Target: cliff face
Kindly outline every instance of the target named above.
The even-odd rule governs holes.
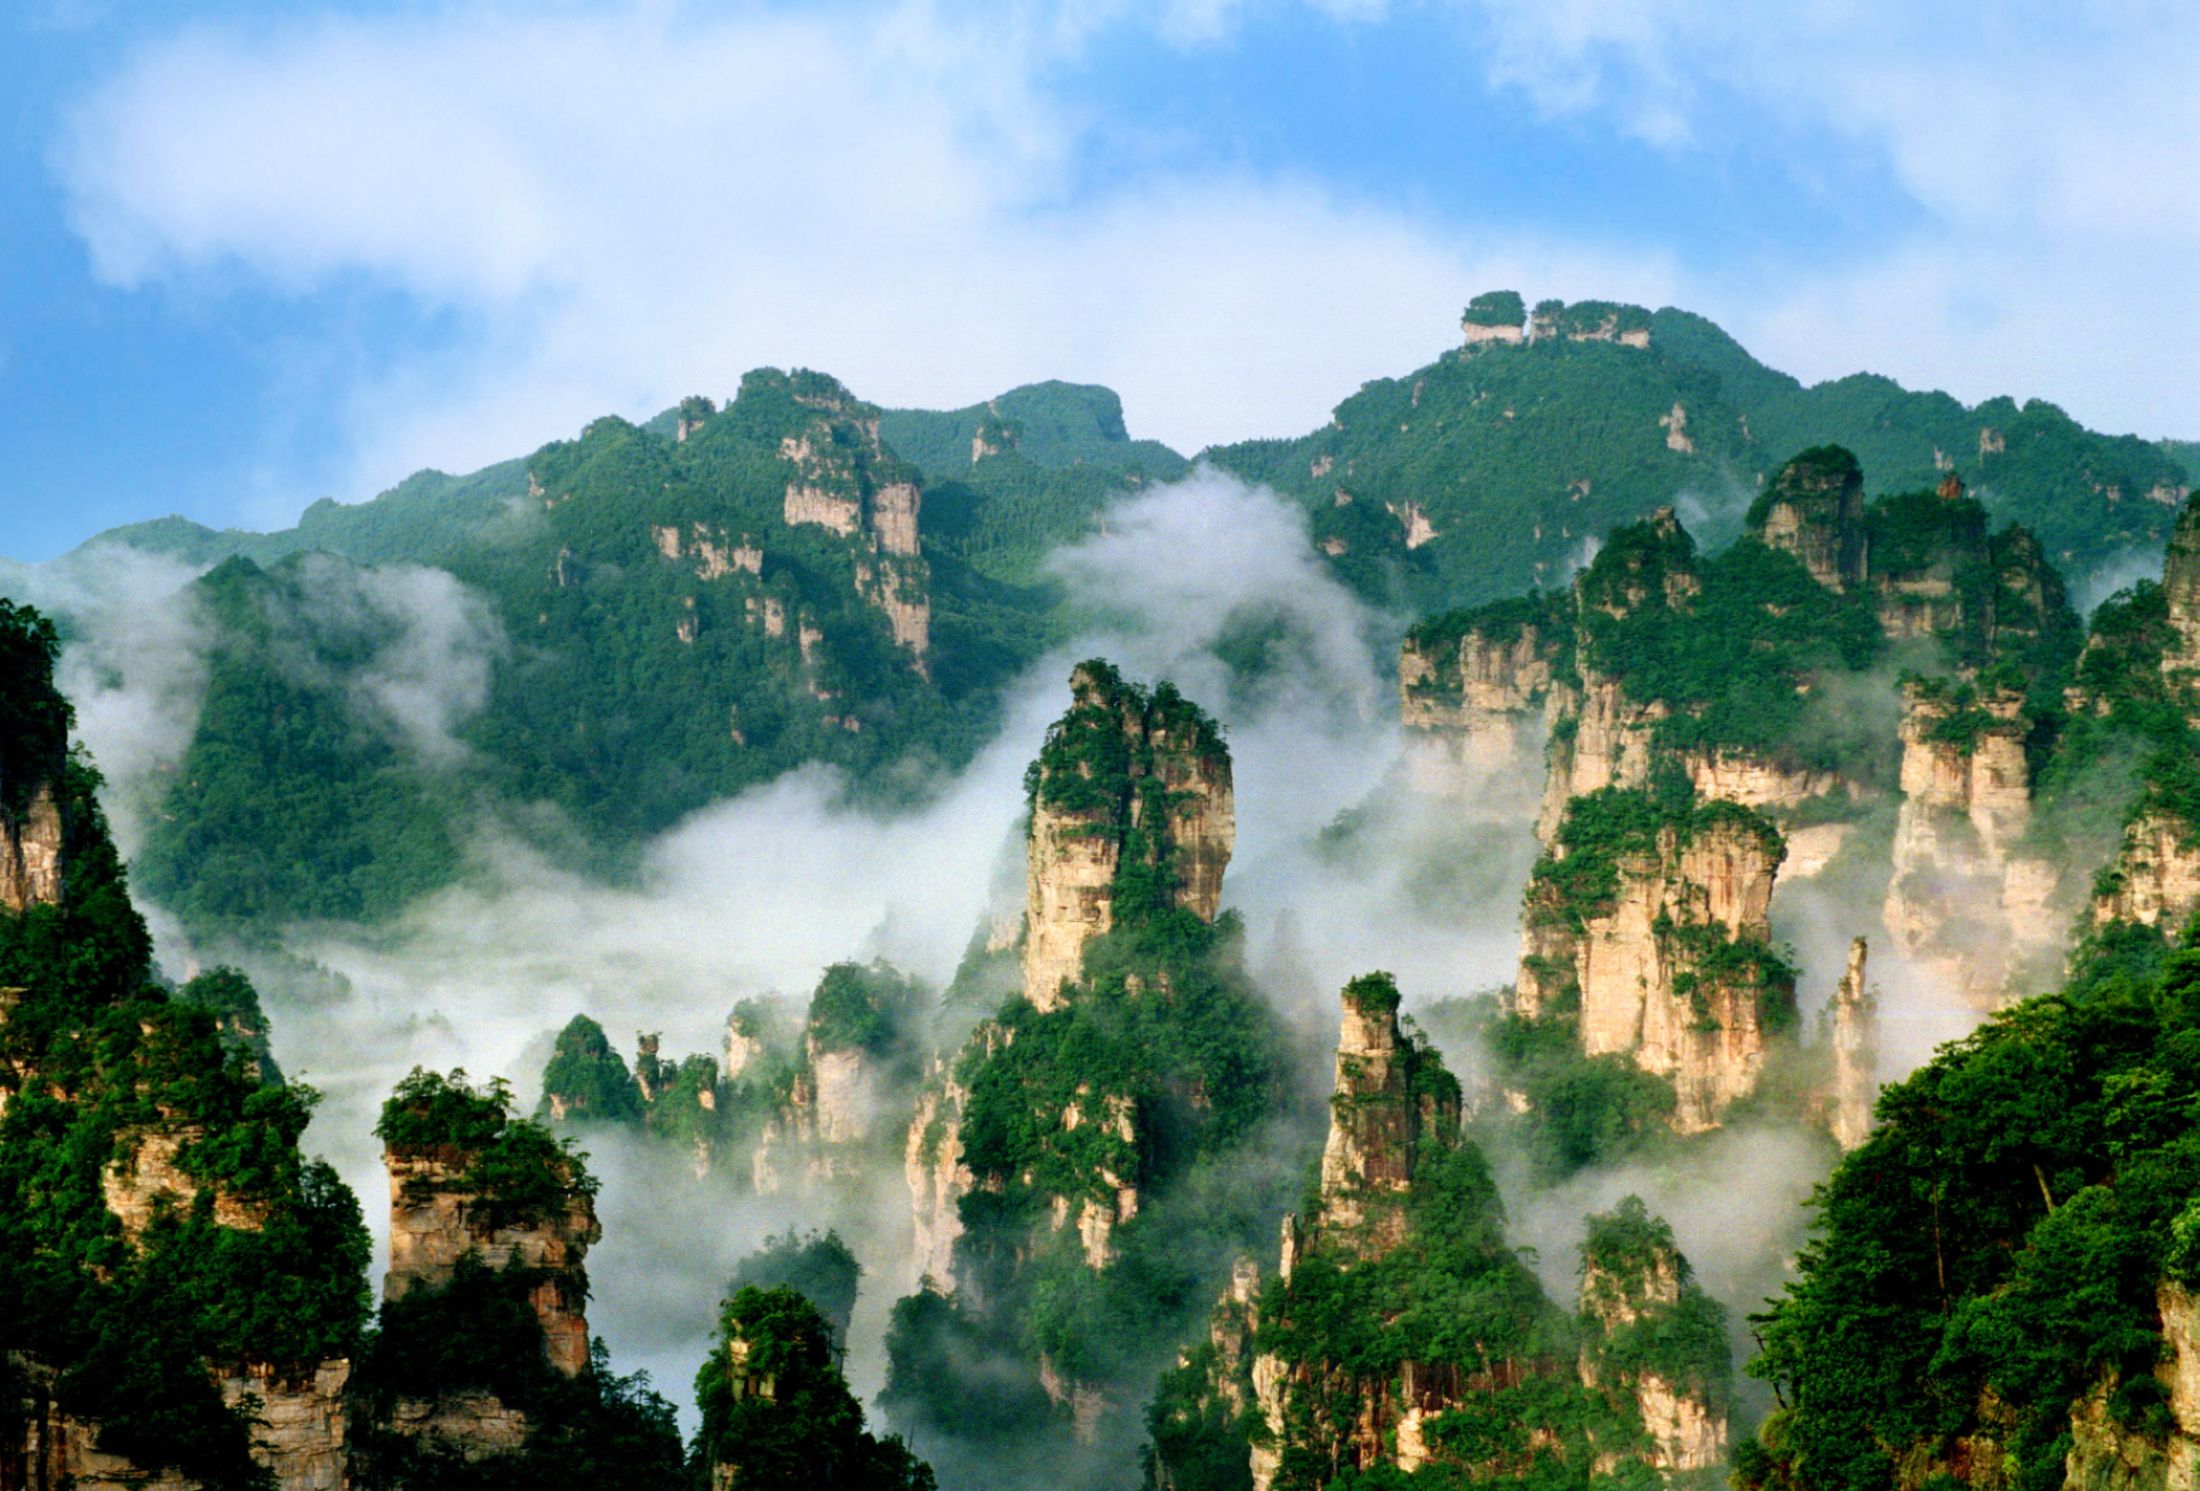
[[[2097,887],[2091,913],[2096,926],[2119,920],[2174,930],[2200,906],[2200,834],[2181,819],[2162,810],[2145,813],[2126,827],[2117,859]]]
[[[2057,878],[2053,867],[2018,852],[2032,809],[2022,696],[2005,692],[1979,694],[1914,684],[1906,686],[1900,806],[1884,920],[1902,951],[1935,967],[1957,989],[1982,1004],[1996,1003],[2021,960],[2060,938],[2054,917],[2041,913]]]
[[[19,913],[34,905],[58,903],[63,887],[64,829],[62,814],[54,786],[54,777],[36,783],[23,810],[15,814],[0,806],[0,907]]]
[[[2155,1292],[2164,1346],[2154,1374],[2162,1386],[2165,1412],[2154,1433],[2128,1426],[2110,1411],[2107,1391],[2098,1389],[2074,1406],[2071,1415],[2072,1446],[2065,1461],[2065,1484],[2075,1491],[2184,1491],[2200,1482],[2200,1300],[2181,1284],[2164,1279]]]
[[[1785,845],[1767,819],[1732,805],[1654,826],[1640,816],[1641,798],[1630,794],[1584,799],[1574,805],[1554,856],[1544,861],[1531,884],[1514,1010],[1529,1019],[1559,1018],[1573,1023],[1583,1052],[1626,1054],[1642,1069],[1671,1079],[1677,1096],[1673,1124],[1682,1133],[1711,1128],[1728,1105],[1754,1090],[1766,1056],[1766,1015],[1791,1005],[1792,977],[1770,952],[1769,902]]]
[[[963,1160],[962,1115],[970,1093],[955,1080],[950,1064],[942,1060],[922,1090],[907,1133],[904,1151],[904,1171],[912,1202],[914,1266],[919,1279],[929,1278],[942,1294],[955,1289],[954,1250],[963,1232],[959,1206],[974,1184],[974,1176]]]
[[[204,1128],[194,1124],[125,1131],[117,1137],[117,1145],[126,1152],[103,1168],[101,1177],[104,1202],[132,1243],[139,1242],[157,1211],[165,1207],[181,1213],[189,1210],[200,1188],[199,1182],[176,1164],[181,1151],[207,1137]],[[225,1187],[215,1187],[214,1218],[218,1225],[239,1230],[257,1230],[264,1224],[265,1208],[237,1196]]]
[[[1862,586],[1868,573],[1868,549],[1861,468],[1845,450],[1823,448],[1794,458],[1777,473],[1762,502],[1762,513],[1753,512],[1759,538],[1769,547],[1793,554],[1820,584],[1838,592],[1851,592]]]
[[[1869,1136],[1877,1094],[1878,1030],[1876,999],[1866,983],[1867,943],[1861,936],[1852,942],[1847,967],[1831,1004],[1829,1035],[1834,1064],[1829,1107],[1829,1129],[1843,1150],[1854,1150]]]
[[[793,468],[785,485],[782,515],[788,526],[815,525],[855,542],[862,553],[854,566],[857,593],[885,615],[895,641],[910,651],[920,672],[924,670],[929,647],[929,569],[922,557],[920,535],[921,492],[913,473],[901,467],[880,444],[877,411],[836,389],[796,395],[798,402],[816,411],[807,429],[782,437],[779,455]]]
[[[350,1362],[339,1358],[299,1372],[264,1363],[241,1364],[222,1373],[218,1383],[224,1401],[236,1412],[250,1408],[256,1423],[253,1434],[255,1460],[270,1470],[280,1491],[342,1491],[349,1483],[346,1455],[346,1389],[351,1373]]]
[[[385,1154],[391,1189],[390,1266],[384,1297],[398,1300],[414,1289],[448,1284],[461,1257],[472,1252],[492,1272],[521,1269],[538,1276],[528,1298],[542,1329],[548,1362],[569,1377],[587,1368],[589,1349],[584,1309],[587,1292],[583,1261],[588,1248],[602,1236],[592,1203],[585,1193],[569,1192],[560,1206],[546,1213],[514,1214],[481,1196],[467,1176],[471,1157],[462,1152],[392,1150]]]
[[[1209,922],[1217,915],[1223,874],[1234,845],[1234,803],[1228,755],[1211,723],[1164,685],[1150,696],[1103,663],[1088,662],[1072,673],[1073,708],[1052,728],[1030,778],[1032,805],[1027,842],[1027,899],[1023,961],[1026,997],[1042,1011],[1060,1007],[1063,985],[1079,976],[1085,945],[1115,925],[1118,898],[1128,890],[1162,908],[1182,908]]]
[[[2181,511],[2165,559],[2163,584],[2174,641],[2164,652],[2162,669],[2172,686],[2189,692],[2200,679],[2200,501],[2186,505]]]

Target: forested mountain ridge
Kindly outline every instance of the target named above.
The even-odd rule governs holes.
[[[1953,470],[1980,492],[1996,521],[2025,523],[2064,571],[2079,576],[2112,557],[2161,545],[2193,478],[2169,445],[2090,433],[2049,402],[1997,398],[1969,407],[1941,392],[1910,392],[1886,377],[1862,373],[1809,387],[1758,362],[1715,324],[1688,312],[1591,302],[1538,304],[1531,317],[1512,292],[1494,292],[1468,308],[1465,345],[1409,375],[1373,381],[1338,406],[1328,426],[1296,439],[1247,441],[1206,451],[1213,463],[1291,495],[1307,508],[1317,540],[1343,573],[1370,595],[1398,594],[1419,611],[1470,603],[1557,581],[1577,564],[1585,542],[1660,505],[1680,502],[1703,541],[1720,545],[1738,530],[1743,507],[1782,460],[1804,448],[1837,443],[1863,462],[1874,495],[1932,486]]]
[[[479,804],[557,804],[606,866],[692,810],[812,760],[847,767],[863,791],[898,795],[967,760],[997,725],[1001,687],[1074,625],[1044,556],[1093,531],[1112,502],[1189,469],[1165,445],[1131,438],[1115,395],[1098,387],[1039,383],[957,411],[881,411],[819,374],[760,371],[723,407],[695,398],[638,426],[611,416],[530,456],[459,477],[424,471],[366,504],[317,503],[285,533],[216,532],[173,518],[116,530],[101,539],[214,566],[189,591],[206,627],[207,687],[193,740],[151,783],[142,884],[199,930],[235,933],[264,919],[376,919],[459,873],[454,826]],[[2065,574],[2162,542],[2187,478],[2172,447],[2087,433],[2046,404],[1961,404],[1863,376],[1808,389],[1762,365],[1701,317],[1598,303],[1525,309],[1502,293],[1476,300],[1468,345],[1410,376],[1369,384],[1311,436],[1217,447],[1206,458],[1301,502],[1324,560],[1366,597],[1423,613],[1558,579],[1606,532],[1676,497],[1699,541],[1723,543],[1763,474],[1792,450],[1833,438],[1861,453],[1875,493],[1937,482],[1959,465],[1992,518],[2024,520]],[[459,689],[424,732],[379,681],[403,662],[405,620],[435,615]],[[880,494],[900,506],[879,525]]]

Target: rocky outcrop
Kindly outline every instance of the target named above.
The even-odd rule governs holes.
[[[1724,1108],[1756,1088],[1767,1046],[1766,1018],[1792,1009],[1792,975],[1770,949],[1769,902],[1785,849],[1777,829],[1758,813],[1730,804],[1710,804],[1669,814],[1659,823],[1638,794],[1604,794],[1574,803],[1554,854],[1539,865],[1529,888],[1522,958],[1512,1004],[1524,1018],[1568,1020],[1586,1054],[1619,1053],[1674,1084],[1674,1127],[1684,1133],[1715,1127]]]
[[[2179,1282],[2164,1279],[2155,1290],[2163,1343],[2154,1374],[2162,1385],[2165,1411],[2154,1428],[2110,1411],[2111,1383],[2105,1382],[2073,1406],[2071,1417],[2072,1446],[2065,1461],[2065,1485],[2076,1491],[2188,1491],[2200,1482],[2200,1299]]]
[[[19,813],[0,805],[0,907],[19,913],[35,905],[59,903],[62,895],[65,833],[62,812],[55,788],[56,776],[36,783]]]
[[[963,1231],[960,1202],[972,1189],[976,1178],[963,1160],[962,1115],[970,1093],[955,1080],[952,1068],[942,1060],[920,1093],[905,1141],[904,1170],[912,1201],[914,1265],[918,1279],[929,1279],[942,1294],[955,1289],[954,1251]],[[998,1032],[998,1027],[986,1026],[976,1039],[987,1040],[987,1031]]]
[[[2126,826],[2117,858],[2096,884],[2091,916],[2096,925],[2123,921],[2175,930],[2200,907],[2200,833],[2179,817],[2158,808],[2144,813]]]
[[[1580,1303],[1584,1342],[1579,1371],[1590,1389],[1631,1398],[1650,1444],[1641,1457],[1652,1467],[1670,1473],[1708,1470],[1725,1460],[1728,1431],[1724,1397],[1731,1366],[1720,1332],[1700,1329],[1719,1320],[1720,1311],[1693,1282],[1689,1265],[1675,1244],[1670,1227],[1630,1195],[1614,1212],[1591,1218],[1584,1247]],[[1612,1463],[1618,1457],[1607,1453],[1599,1462]]]
[[[1610,342],[1633,348],[1647,348],[1651,340],[1650,314],[1643,307],[1598,301],[1567,303],[1554,299],[1537,303],[1530,321],[1530,339],[1540,342],[1558,338],[1573,342]]]
[[[760,576],[764,555],[761,546],[747,535],[730,538],[723,527],[695,521],[684,534],[677,525],[652,525],[651,536],[658,551],[666,560],[688,562],[697,580],[714,581],[740,573]]]
[[[1829,1008],[1829,1037],[1832,1059],[1831,1089],[1828,1107],[1828,1127],[1843,1151],[1856,1149],[1870,1133],[1877,1094],[1878,1034],[1877,1001],[1866,980],[1867,944],[1864,938],[1853,939],[1845,971]]]
[[[1343,1014],[1336,1056],[1330,1127],[1320,1167],[1318,1224],[1323,1240],[1356,1258],[1380,1257],[1402,1242],[1406,1230],[1405,1199],[1423,1144],[1456,1142],[1461,1100],[1456,1083],[1431,1081],[1431,1057],[1424,1049],[1406,1041],[1398,1022],[1399,991],[1387,975],[1373,975],[1352,981],[1343,991]]]
[[[264,1363],[242,1364],[222,1372],[217,1382],[225,1403],[253,1422],[253,1458],[271,1473],[280,1491],[340,1491],[349,1484],[346,1450],[346,1389],[351,1373],[351,1362],[337,1358],[297,1372]]]
[[[1535,606],[1525,616],[1512,606],[1486,607],[1436,618],[1409,631],[1399,654],[1400,721],[1415,742],[1416,776],[1433,786],[1463,772],[1470,782],[1520,764],[1536,752],[1558,701],[1567,695],[1560,678],[1570,665],[1573,645],[1570,598]]]
[[[1523,298],[1516,291],[1493,291],[1477,295],[1463,313],[1461,324],[1464,349],[1469,352],[1488,346],[1519,345],[1525,341],[1527,312]]]
[[[1344,987],[1329,1131],[1323,1154],[1315,1208],[1307,1217],[1287,1216],[1282,1226],[1278,1275],[1288,1286],[1302,1257],[1316,1249],[1347,1267],[1379,1260],[1408,1240],[1408,1207],[1417,1166],[1425,1152],[1460,1145],[1460,1089],[1431,1048],[1407,1037],[1399,1022],[1399,993],[1390,975],[1378,973],[1355,979]],[[1394,1381],[1366,1383],[1341,1452],[1362,1469],[1387,1461],[1410,1473],[1427,1460],[1426,1421],[1462,1400],[1465,1384],[1458,1371],[1407,1362]],[[1312,1389],[1323,1370],[1309,1363],[1292,1364],[1263,1352],[1244,1376],[1267,1433],[1253,1438],[1249,1453],[1255,1491],[1271,1488],[1282,1466],[1294,1395]],[[1234,1367],[1257,1324],[1257,1271],[1241,1263],[1211,1325],[1219,1349],[1226,1341],[1239,1351],[1217,1353]],[[1213,1391],[1226,1395],[1238,1392],[1217,1372]]]
[[[534,1427],[528,1416],[486,1390],[466,1389],[444,1393],[434,1398],[399,1398],[389,1414],[388,1429],[471,1463],[510,1454],[523,1448]]]
[[[13,1386],[17,1400],[13,1405],[0,1398],[0,1422],[7,1426],[6,1438],[0,1441],[0,1486],[10,1491],[209,1491],[180,1474],[143,1468],[125,1457],[100,1448],[100,1423],[70,1414],[55,1398],[58,1371],[12,1351],[0,1367],[0,1391]]]
[[[1114,668],[1097,661],[1081,664],[1071,675],[1072,709],[1052,727],[1031,776],[1032,807],[1027,834],[1027,892],[1023,962],[1026,998],[1043,1011],[1061,1005],[1064,985],[1079,977],[1085,945],[1115,925],[1118,897],[1132,879],[1134,891],[1212,922],[1219,909],[1221,883],[1234,843],[1234,801],[1228,752],[1212,722],[1165,683],[1151,693],[1125,682]]]
[[[524,1270],[534,1279],[528,1298],[543,1332],[545,1355],[552,1366],[570,1377],[588,1366],[589,1338],[584,1312],[587,1290],[583,1261],[588,1248],[602,1235],[588,1194],[569,1188],[561,1205],[553,1209],[511,1208],[481,1194],[469,1173],[472,1156],[460,1150],[392,1150],[385,1157],[391,1187],[390,1268],[385,1281],[385,1299],[400,1299],[414,1289],[448,1284],[461,1257],[472,1253],[491,1271]]]
[[[2164,652],[2162,667],[2165,676],[2189,703],[2200,697],[2200,645],[2200,501],[2192,501],[2181,510],[2165,558],[2163,584],[2173,642]]]
[[[782,437],[779,456],[794,468],[783,490],[782,517],[789,526],[816,526],[854,542],[858,552],[854,572],[856,592],[884,615],[895,641],[910,652],[920,673],[927,667],[930,615],[928,566],[923,558],[920,533],[921,491],[912,473],[879,443],[877,411],[821,380],[818,388],[795,399],[816,412],[806,429]]]
[[[117,1157],[102,1168],[102,1192],[108,1211],[119,1220],[125,1237],[137,1244],[158,1213],[165,1209],[180,1214],[189,1212],[200,1189],[199,1181],[178,1166],[178,1156],[206,1136],[204,1129],[194,1124],[126,1130],[116,1136]],[[225,1187],[214,1188],[214,1219],[218,1225],[240,1230],[258,1230],[265,1222],[265,1207],[239,1197]]]
[[[2033,807],[2025,743],[2028,728],[2021,695],[1914,681],[1904,687],[1902,791],[1884,919],[1902,952],[1924,961],[1968,999],[1995,1004],[2021,961],[2059,938],[2054,918],[2035,914],[2052,894],[2054,869],[2020,850]]]
[[[1779,470],[1750,514],[1752,530],[1770,548],[1793,554],[1820,584],[1840,593],[1861,588],[1868,573],[1868,540],[1865,519],[1862,471],[1852,454],[1837,447],[1817,447],[1794,458]]]

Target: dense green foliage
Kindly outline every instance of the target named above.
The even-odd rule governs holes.
[[[835,1349],[844,1350],[858,1292],[861,1270],[856,1257],[836,1232],[797,1234],[793,1229],[769,1239],[736,1268],[728,1292],[730,1296],[751,1285],[760,1289],[793,1289],[810,1302],[831,1327]]]
[[[538,1221],[596,1193],[599,1184],[569,1140],[560,1142],[544,1126],[516,1115],[510,1087],[499,1077],[476,1089],[461,1069],[445,1075],[414,1068],[384,1104],[375,1132],[393,1157],[429,1160],[460,1169],[454,1185],[475,1196],[491,1216],[507,1222]]]
[[[544,1281],[526,1268],[490,1269],[471,1253],[459,1260],[449,1281],[440,1287],[417,1287],[383,1305],[378,1325],[358,1363],[351,1394],[350,1459],[352,1483],[365,1491],[498,1491],[518,1485],[564,1491],[673,1491],[687,1483],[675,1411],[641,1376],[612,1376],[601,1342],[594,1343],[589,1369],[570,1378],[546,1361],[542,1330],[528,1295]],[[408,1434],[392,1426],[399,1402],[479,1406],[485,1397],[526,1417],[532,1430],[517,1450],[473,1458],[429,1435]]]
[[[935,1483],[931,1470],[896,1437],[876,1438],[865,1430],[863,1410],[841,1377],[831,1327],[815,1306],[795,1289],[740,1287],[721,1307],[719,1344],[697,1375],[696,1393],[703,1420],[695,1451],[702,1466],[732,1468],[731,1491],[930,1491]]]
[[[611,1045],[600,1023],[578,1014],[560,1031],[542,1077],[543,1099],[537,1118],[554,1116],[570,1123],[630,1123],[643,1117],[644,1103],[633,1073]]]
[[[1745,538],[1700,563],[1684,530],[1643,524],[1614,531],[1581,581],[1581,667],[1620,682],[1636,705],[1662,704],[1671,711],[1655,728],[1656,744],[1675,750],[1734,750],[1804,766],[1834,766],[1840,742],[1803,726],[1810,702],[1806,687],[1817,674],[1866,667],[1884,644],[1869,606],[1820,586],[1794,557]]]
[[[961,1453],[1001,1454],[1063,1416],[1058,1408],[1025,1417],[1025,1390],[996,1382],[1004,1372],[1029,1376],[1041,1359],[1057,1377],[1119,1396],[1149,1385],[1167,1350],[1205,1312],[1234,1255],[1271,1237],[1288,1181],[1279,1167],[1253,1153],[1255,1139],[1290,1119],[1281,1027],[1242,967],[1242,926],[1228,913],[1212,925],[1178,905],[1173,782],[1228,782],[1228,754],[1212,721],[1166,683],[1146,691],[1097,660],[1076,670],[1074,705],[1050,731],[1026,781],[1036,808],[1119,844],[1110,930],[1085,945],[1081,972],[1050,1011],[1013,995],[963,1051],[953,1077],[964,1093],[959,1138],[976,1185],[961,1199],[955,1299],[926,1293],[901,1302],[890,1341],[888,1409],[937,1462],[936,1442]],[[1090,1217],[1100,1219],[1107,1241],[1096,1254],[1082,1238]],[[983,1311],[965,1309],[962,1290],[984,1301]],[[989,1406],[966,1413],[965,1397]]]
[[[1463,324],[1470,326],[1524,328],[1527,320],[1527,310],[1523,299],[1517,291],[1505,290],[1480,293],[1467,306],[1462,317]]]
[[[308,1088],[271,1085],[224,1041],[224,1017],[258,1007],[255,995],[231,972],[195,986],[211,1008],[166,996],[153,979],[150,938],[135,910],[96,800],[97,776],[85,763],[59,759],[70,711],[51,685],[52,632],[34,611],[0,611],[0,718],[41,741],[37,755],[12,758],[56,791],[65,821],[63,899],[0,916],[0,1080],[8,1096],[0,1127],[0,1335],[7,1350],[58,1371],[57,1398],[69,1412],[101,1424],[101,1445],[146,1467],[166,1466],[210,1484],[249,1487],[263,1482],[246,1458],[246,1426],[222,1405],[209,1369],[258,1360],[294,1368],[353,1351],[368,1313],[363,1277],[370,1250],[357,1202],[327,1165],[304,1158],[296,1147],[316,1101]],[[128,1186],[133,1175],[148,1190],[165,1181],[135,1239],[107,1206],[105,1181]]]
[[[820,375],[762,370],[721,410],[697,400],[686,432],[604,418],[472,491],[496,510],[478,523],[459,514],[430,524],[428,487],[389,494],[343,525],[317,524],[333,549],[386,563],[434,564],[466,587],[485,690],[478,706],[452,713],[455,748],[426,753],[372,685],[402,627],[446,625],[401,601],[331,603],[323,591],[372,596],[409,579],[303,549],[310,539],[198,548],[234,555],[193,587],[211,636],[207,695],[198,728],[144,852],[146,885],[195,928],[259,935],[296,918],[378,919],[462,869],[455,823],[482,801],[551,803],[567,811],[612,868],[637,842],[705,803],[813,760],[850,768],[861,790],[904,797],[932,766],[960,764],[994,727],[1000,688],[1063,630],[1057,586],[1037,574],[1038,555],[1087,529],[1100,507],[1134,483],[1182,469],[1173,454],[1124,441],[1120,461],[1092,461],[1044,389],[1022,404],[1039,457],[1013,451],[960,474],[921,514],[922,557],[879,553],[872,504],[920,474],[868,433],[879,412]],[[900,600],[929,603],[929,647],[922,661],[893,638],[881,600],[889,583]],[[797,486],[858,511],[859,532],[788,520],[788,492]],[[388,505],[387,543],[350,543]]]
[[[2178,1268],[2179,1220],[2200,1182],[2200,954],[2186,948],[2163,958],[2156,935],[2138,928],[2095,941],[2066,990],[2012,1007],[1880,1097],[1878,1128],[1819,1191],[1816,1236],[1799,1261],[1800,1277],[1758,1325],[1765,1352],[1750,1370],[1775,1382],[1786,1406],[1737,1464],[1749,1485],[1884,1488],[1951,1466],[1966,1435],[1972,1456],[2006,1455],[2014,1487],[2061,1485],[2073,1403],[2104,1386],[2112,1422],[2141,1437],[2163,1434],[2161,1390],[2151,1374],[2162,1346],[2156,1314],[2156,1284]]]
[[[359,678],[400,635],[401,621],[360,607],[314,603],[319,592],[337,584],[328,560],[308,555],[265,572],[243,558],[229,561],[200,580],[197,593],[215,637],[199,725],[136,863],[147,893],[194,926],[264,940],[291,918],[375,918],[446,882],[458,866],[453,824],[461,799],[455,779],[416,760],[395,722],[358,705]]]
[[[838,963],[826,969],[813,995],[807,1025],[807,1036],[819,1051],[853,1051],[884,1058],[910,1043],[928,996],[923,985],[878,959],[870,964]]]
[[[1447,355],[1410,375],[1372,381],[1337,407],[1333,422],[1299,439],[1246,441],[1207,453],[1219,466],[1273,486],[1304,505],[1317,538],[1345,544],[1334,566],[1356,589],[1426,614],[1559,582],[1585,538],[1639,519],[1682,493],[1696,493],[1715,516],[1699,536],[1721,544],[1739,529],[1740,504],[1725,500],[1735,472],[1756,487],[1783,453],[1838,443],[1859,458],[1876,494],[1933,488],[1953,461],[1990,495],[1995,518],[2031,527],[2055,561],[2077,571],[2166,538],[2174,511],[2161,500],[2189,480],[2178,455],[2133,437],[2108,437],[2085,430],[2052,404],[1994,399],[1969,409],[1945,394],[1907,391],[1885,378],[1862,374],[1809,388],[1759,363],[1714,324],[1686,312],[1588,303],[1536,312],[1558,334]],[[1648,327],[1649,347],[1569,339],[1612,316],[1615,330]],[[1410,502],[1425,515],[1436,537],[1408,549],[1403,511]],[[1685,413],[1683,442],[1668,443],[1674,406]]]
[[[1611,1212],[1590,1216],[1583,1246],[1585,1289],[1584,1315],[1593,1325],[1585,1358],[1601,1384],[1615,1385],[1653,1374],[1674,1390],[1699,1399],[1715,1413],[1726,1412],[1732,1393],[1733,1364],[1723,1308],[1696,1283],[1688,1260],[1678,1251],[1670,1224],[1650,1213],[1639,1197],[1629,1195]],[[1598,1321],[1597,1307],[1607,1302],[1624,1303],[1627,1318],[1616,1324]],[[1649,1286],[1671,1280],[1677,1295],[1669,1301]]]
[[[1641,1434],[1629,1404],[1584,1388],[1577,1374],[1578,1332],[1574,1321],[1545,1297],[1534,1276],[1507,1243],[1496,1185],[1479,1149],[1465,1143],[1425,1149],[1412,1175],[1406,1239],[1370,1261],[1339,1256],[1315,1242],[1287,1281],[1272,1281],[1262,1301],[1259,1345],[1294,1370],[1276,1485],[1284,1490],[1389,1485],[1380,1473],[1359,1475],[1341,1457],[1368,1394],[1391,1391],[1409,1362],[1427,1380],[1445,1381],[1458,1405],[1432,1420],[1429,1436],[1437,1457],[1413,1481],[1447,1488],[1470,1483],[1556,1488],[1589,1486],[1592,1449],[1628,1449]]]

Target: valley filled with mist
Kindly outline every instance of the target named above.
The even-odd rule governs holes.
[[[426,473],[264,534],[158,519],[0,576],[0,1487],[788,1487],[1371,1491],[1409,1487],[2144,1488],[2190,1484],[2200,1444],[2200,534],[2193,445],[2095,433],[2044,401],[1965,403],[1865,375],[1805,386],[1687,311],[1482,294],[1432,362],[1350,393],[1322,428],[1184,454],[1134,435],[1108,389],[1039,383],[957,411],[883,409],[821,371],[757,369],[729,396],[613,415],[473,474]]]

